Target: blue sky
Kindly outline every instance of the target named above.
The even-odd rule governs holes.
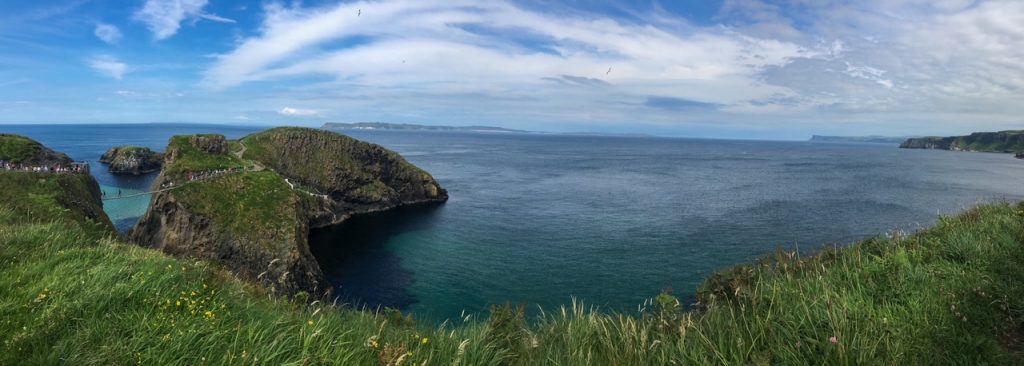
[[[345,2],[326,1],[120,0],[46,0],[0,3],[0,123],[108,123],[187,122],[318,126],[324,122],[374,121],[456,125],[489,125],[545,131],[588,131],[646,133],[675,136],[803,139],[811,134],[886,135],[950,134],[1020,128],[1024,111],[1024,1],[920,0],[811,1],[724,0],[720,1],[440,1],[406,0]]]

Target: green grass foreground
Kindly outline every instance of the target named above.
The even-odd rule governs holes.
[[[204,262],[174,259],[159,252],[121,243],[105,225],[82,223],[72,210],[63,210],[59,193],[33,192],[31,205],[2,205],[0,213],[0,364],[146,364],[432,365],[541,364],[561,365],[772,364],[1020,364],[1024,287],[1024,206],[1003,204],[981,206],[954,217],[943,217],[935,227],[907,236],[881,237],[808,257],[780,252],[754,264],[734,268],[711,277],[698,291],[701,302],[696,311],[682,312],[675,298],[663,293],[635,314],[607,314],[578,303],[544,313],[537,319],[524,319],[520,307],[496,306],[488,319],[464,318],[438,326],[422,324],[392,311],[372,312],[273,297]],[[46,219],[22,211],[31,206],[34,212],[52,213]],[[12,189],[4,174],[0,174],[0,185]]]

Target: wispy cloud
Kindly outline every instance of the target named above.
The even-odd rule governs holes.
[[[123,35],[119,28],[113,25],[101,23],[96,25],[94,32],[95,36],[104,42],[110,44],[116,44],[122,39]]]
[[[770,95],[779,91],[758,86],[754,78],[766,66],[780,66],[816,52],[791,43],[742,35],[721,27],[683,31],[674,28],[624,22],[606,18],[552,15],[521,8],[503,1],[485,2],[457,0],[440,3],[405,0],[347,3],[327,7],[303,8],[268,5],[260,34],[243,40],[235,49],[218,56],[215,64],[205,72],[204,85],[219,91],[253,81],[271,81],[313,76],[381,91],[415,88],[417,92],[440,95],[517,93],[525,97],[537,97],[551,81],[590,86],[614,84],[621,95],[641,101],[649,94],[695,99],[699,96],[721,103],[732,103],[743,97]],[[742,93],[704,88],[704,84],[719,81],[745,85],[748,90]]]
[[[202,10],[206,5],[209,0],[146,0],[144,6],[134,14],[134,18],[145,23],[149,29],[154,35],[155,39],[160,40],[168,38],[176,34],[180,27],[181,22],[189,18],[199,16]]]
[[[321,113],[319,111],[311,109],[302,109],[289,107],[285,107],[278,111],[279,115],[298,117],[306,117],[317,116]]]
[[[94,70],[99,73],[113,78],[118,80],[122,79],[126,72],[128,72],[128,65],[122,62],[114,56],[106,55],[99,55],[101,56],[96,56],[88,60],[88,65]]]
[[[221,23],[228,23],[233,24],[238,22],[233,19],[226,18],[215,14],[209,13],[200,13],[196,16],[203,19]]]

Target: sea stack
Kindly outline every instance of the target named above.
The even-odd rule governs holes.
[[[148,148],[133,146],[118,146],[107,150],[101,157],[99,161],[104,164],[108,164],[108,168],[111,173],[118,174],[123,174],[140,175],[149,173],[159,171],[163,162],[163,154],[155,152]]]
[[[146,213],[129,233],[129,239],[138,244],[179,256],[205,259],[225,266],[238,276],[260,284],[272,292],[289,295],[302,291],[319,294],[330,288],[317,262],[309,250],[308,237],[310,229],[339,223],[355,214],[386,210],[405,205],[447,201],[447,193],[428,173],[407,162],[399,155],[382,147],[328,131],[303,128],[274,128],[232,142],[219,135],[174,136],[170,141],[161,173],[154,182],[154,188],[176,187],[155,194]]]

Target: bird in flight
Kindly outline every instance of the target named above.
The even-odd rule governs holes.
[[[612,69],[610,66],[606,72],[606,75],[610,74],[610,73]]]
[[[357,17],[361,16],[361,9],[358,9],[357,12]]]

